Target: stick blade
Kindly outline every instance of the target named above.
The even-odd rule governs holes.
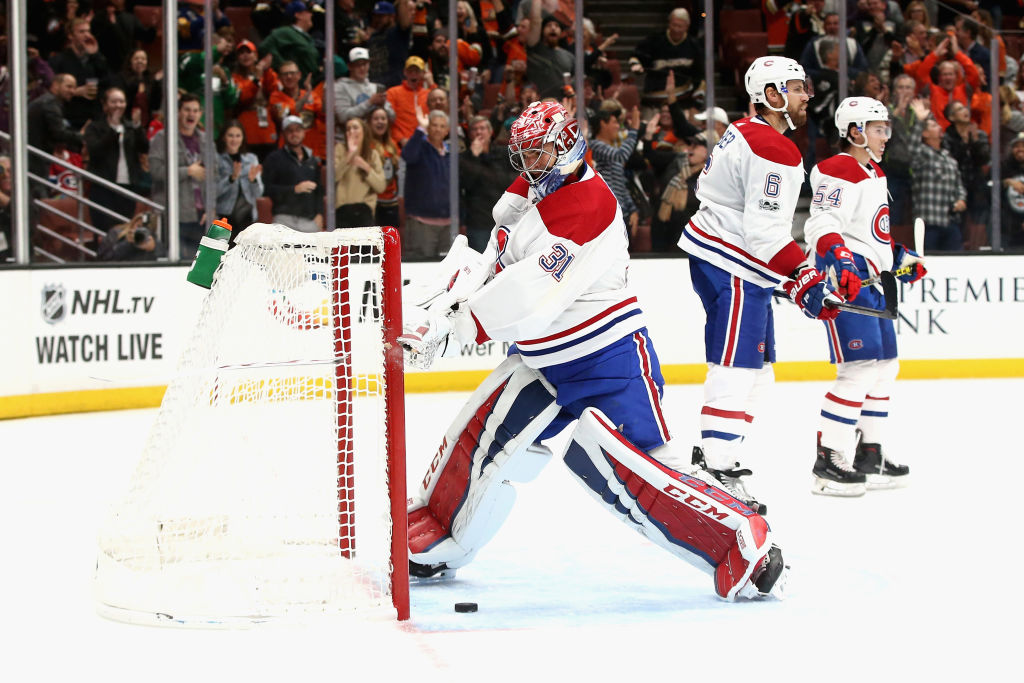
[[[887,314],[884,318],[895,320],[898,316],[898,289],[896,276],[890,271],[882,271],[880,274],[880,280],[883,292],[885,303],[885,311]]]

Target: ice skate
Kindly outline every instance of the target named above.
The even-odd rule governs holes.
[[[737,597],[752,599],[758,599],[768,597],[783,599],[785,595],[785,588],[789,567],[784,561],[781,549],[777,545],[772,545],[769,551],[760,561],[760,566],[754,570],[748,583],[739,592]]]
[[[841,453],[821,445],[819,434],[816,459],[813,468],[814,481],[812,487],[812,493],[824,495],[851,497],[864,495],[866,491],[866,478],[864,474],[857,471],[852,467]]]
[[[454,579],[457,569],[449,568],[445,563],[431,564],[422,564],[409,560],[409,573],[411,579],[421,581],[442,581]]]
[[[880,443],[863,443],[863,433],[857,429],[857,444],[853,468],[866,477],[866,489],[873,490],[905,487],[909,482],[909,466],[897,464],[884,458]]]
[[[699,446],[695,446],[692,455],[692,464],[701,468],[713,477],[718,486],[761,516],[766,515],[767,506],[757,500],[746,488],[747,478],[752,474],[752,470],[735,468],[726,470],[718,470],[707,467],[703,451]]]

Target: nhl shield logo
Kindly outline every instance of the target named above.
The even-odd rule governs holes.
[[[66,290],[64,286],[59,284],[44,285],[42,290],[41,313],[45,322],[49,324],[56,324],[65,318],[67,310],[66,305]]]

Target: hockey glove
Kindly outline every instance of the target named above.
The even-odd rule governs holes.
[[[406,363],[421,369],[428,369],[438,357],[457,356],[462,345],[476,343],[477,325],[466,303],[444,313],[435,313],[416,306],[403,306],[403,333],[396,340],[404,348]]]
[[[823,320],[833,320],[839,315],[839,309],[827,307],[826,302],[842,303],[842,300],[828,282],[824,273],[808,265],[804,265],[795,272],[792,280],[783,283],[783,289],[808,317]]]
[[[894,261],[896,268],[896,277],[903,282],[912,283],[922,278],[927,272],[924,263],[924,259],[914,251],[904,246],[903,244],[895,243],[893,247]],[[909,272],[900,273],[899,271],[906,269],[909,268]]]
[[[453,328],[451,320],[448,315],[432,314],[416,306],[404,306],[403,311],[403,334],[396,339],[404,351],[407,364],[425,370],[431,366],[437,357],[446,351]]]
[[[852,253],[844,243],[838,234],[831,234],[823,237],[818,243],[818,253],[823,257],[826,271],[829,275],[830,281],[835,290],[848,301],[855,299],[859,293],[861,282],[859,271],[853,259]]]

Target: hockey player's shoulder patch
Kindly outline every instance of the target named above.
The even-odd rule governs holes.
[[[537,208],[548,232],[557,237],[568,239],[580,245],[586,244],[602,233],[614,221],[617,202],[611,190],[600,176],[594,174],[587,178],[564,186],[538,203]]]
[[[800,166],[802,162],[802,157],[798,148],[790,139],[779,133],[769,125],[753,116],[738,121],[733,124],[742,135],[753,153],[758,156],[771,162],[789,166]]]
[[[871,178],[865,170],[855,158],[847,154],[839,154],[824,160],[817,165],[818,170],[821,174],[842,180],[854,184]]]

